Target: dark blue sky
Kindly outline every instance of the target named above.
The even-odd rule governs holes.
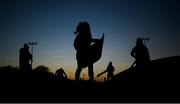
[[[117,72],[119,72],[130,66],[134,60],[129,54],[135,43],[137,37],[148,37],[151,39],[146,44],[150,51],[151,59],[154,59],[171,56],[180,55],[180,9],[178,0],[0,0],[0,44],[1,50],[0,59],[0,66],[7,65],[11,65],[18,66],[19,47],[20,49],[26,41],[37,41],[38,43],[34,48],[34,63],[33,67],[40,65],[44,65],[50,67],[54,71],[58,68],[62,67],[69,73],[73,73],[76,69],[76,61],[75,56],[76,52],[73,46],[74,36],[73,32],[80,21],[88,21],[91,27],[92,36],[95,38],[100,38],[103,32],[105,33],[105,37],[102,57],[95,65],[95,75],[106,68],[109,61],[113,62]]]

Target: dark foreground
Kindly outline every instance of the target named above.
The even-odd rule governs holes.
[[[168,102],[180,102],[180,84],[179,86],[180,78],[180,66],[179,68],[180,62],[180,57],[170,57],[172,58],[167,58],[159,60],[152,61],[150,66],[143,70],[144,71],[133,68],[129,69],[114,76],[113,80],[109,82],[103,83],[85,81],[61,80],[57,79],[54,75],[46,72],[40,71],[23,72],[15,70],[1,70],[0,75],[0,102],[110,102]]]

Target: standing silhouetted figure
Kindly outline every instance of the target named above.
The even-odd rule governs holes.
[[[109,62],[109,64],[107,68],[107,73],[108,71],[107,75],[107,79],[108,81],[111,80],[112,76],[113,78],[113,73],[115,70],[113,64],[112,66],[112,62]]]
[[[27,70],[25,71],[30,70],[32,69],[31,66],[30,61],[32,61],[32,56],[30,52],[29,51],[29,46],[25,43],[23,48],[20,49],[19,52],[20,53],[19,58],[19,64],[20,70]]]
[[[61,67],[60,69],[58,69],[55,73],[58,79],[63,80],[67,79],[67,75]]]
[[[138,69],[142,69],[143,68],[150,62],[150,58],[148,49],[143,43],[143,39],[141,38],[137,38],[136,45],[132,50],[130,54],[132,55],[130,56],[133,56],[136,60],[135,59],[136,66]]]
[[[91,48],[90,47],[92,42],[96,42],[100,39],[92,39],[92,37],[89,24],[86,22],[79,22],[79,23],[76,29],[76,32],[73,33],[77,36],[76,37],[74,41],[74,46],[77,52],[76,54],[77,64],[78,65],[75,75],[75,79],[78,80],[79,80],[81,71],[82,71],[82,68],[88,67],[88,72],[90,80],[93,80],[94,78],[93,66],[94,60],[92,60],[92,57],[93,57],[90,52],[91,52]]]
[[[115,69],[111,61],[110,61],[108,65],[106,70],[97,75],[97,77],[98,77],[107,72],[107,79],[108,81],[111,80],[114,74],[112,73],[116,70]]]

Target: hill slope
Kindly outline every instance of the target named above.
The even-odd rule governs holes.
[[[150,65],[143,70],[139,70],[135,68],[131,68],[124,71],[114,76],[112,81],[104,83],[93,82],[85,81],[63,80],[58,79],[51,73],[40,71],[22,72],[18,70],[10,69],[12,70],[0,70],[0,80],[1,84],[0,89],[0,102],[180,102],[180,84],[179,86],[180,78],[180,56],[173,56],[175,57],[170,57],[154,60],[151,61]]]

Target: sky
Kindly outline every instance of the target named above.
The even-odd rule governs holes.
[[[115,74],[116,74],[128,68],[136,60],[129,55],[131,50],[135,45],[136,39],[137,37],[150,38],[150,41],[145,42],[149,50],[151,60],[160,58],[180,55],[180,6],[179,8],[180,2],[177,0],[1,0],[0,3],[0,66],[10,65],[15,66],[19,66],[19,50],[25,42],[38,42],[34,47],[33,56],[33,68],[34,68],[40,65],[48,66],[53,73],[59,68],[63,68],[70,78],[74,78],[74,73],[77,67],[76,58],[76,51],[73,46],[73,42],[75,38],[74,31],[79,22],[83,21],[87,21],[90,25],[92,36],[94,38],[100,38],[104,32],[105,36],[103,50],[101,59],[94,64],[94,70],[95,76],[106,69],[109,62],[111,60],[115,68]],[[82,71],[81,78],[84,74],[87,78],[87,68]],[[106,74],[98,79],[96,80],[102,79]]]

